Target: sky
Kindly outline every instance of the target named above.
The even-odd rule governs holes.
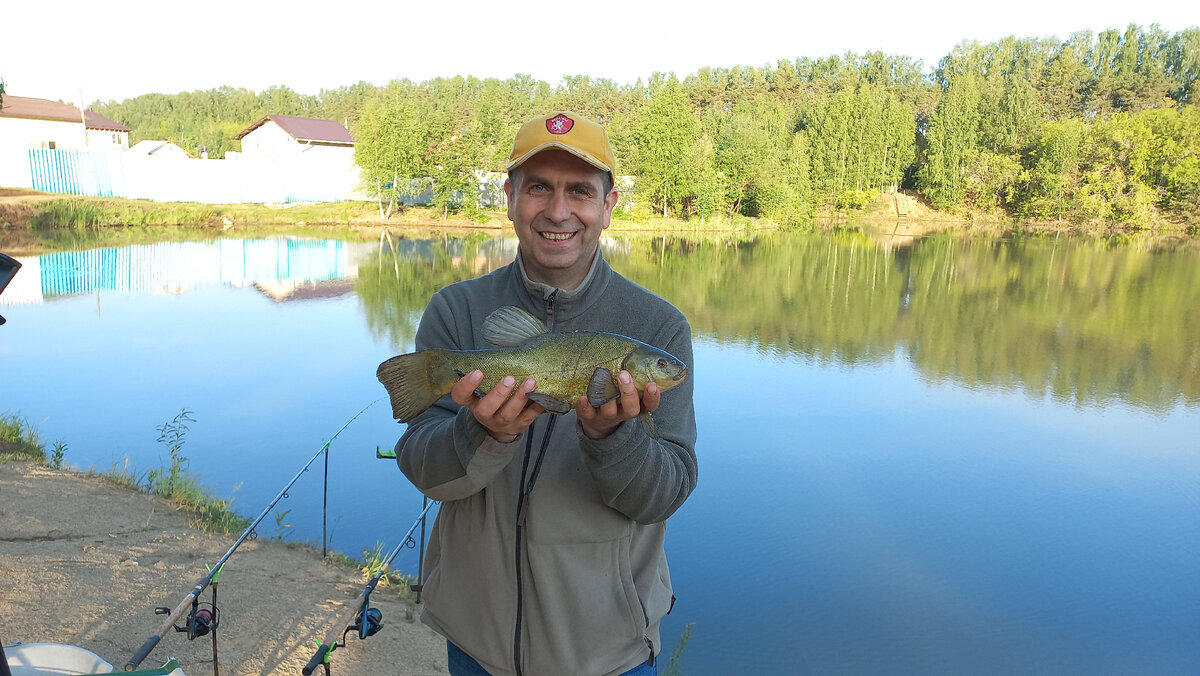
[[[786,0],[739,0],[730,3],[612,0],[591,5],[557,0],[531,2],[427,1],[260,2],[212,0],[203,3],[72,0],[49,2],[10,0],[0,12],[0,73],[9,94],[70,102],[119,101],[149,93],[174,93],[232,86],[258,92],[281,85],[307,95],[364,81],[380,86],[401,77],[418,82],[441,76],[467,75],[505,79],[522,72],[555,85],[566,75],[587,75],[629,85],[656,72],[673,72],[682,79],[703,67],[765,66],[784,60],[877,50],[923,60],[927,72],[961,40],[988,43],[1006,36],[1066,39],[1072,32],[1155,24],[1172,33],[1200,24],[1200,10],[1187,0],[1093,0],[1075,9],[1055,0],[1017,0],[980,4],[931,0],[917,4],[864,0],[809,4]]]

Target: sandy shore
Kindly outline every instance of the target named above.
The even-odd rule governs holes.
[[[0,642],[7,645],[17,641],[67,643],[92,651],[121,671],[141,645],[161,628],[164,617],[153,614],[156,606],[176,607],[206,573],[205,563],[215,563],[236,540],[236,535],[214,535],[188,527],[189,517],[161,498],[138,493],[97,477],[0,459]],[[336,623],[343,619],[364,587],[359,571],[322,562],[319,551],[272,542],[247,541],[237,550],[218,579],[218,657],[221,674],[297,674]],[[370,599],[383,612],[384,628],[364,641],[352,633],[347,646],[334,652],[330,670],[333,675],[391,674],[403,676],[446,674],[445,641],[412,617],[421,611],[391,588],[379,588]],[[180,659],[187,676],[212,674],[212,644],[208,636],[188,642],[185,633],[169,632],[140,667],[160,667],[171,655]],[[212,601],[210,589],[199,595],[202,602]]]

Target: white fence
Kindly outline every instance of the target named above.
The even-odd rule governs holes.
[[[32,149],[0,158],[0,186],[81,195],[208,203],[255,203],[328,202],[371,199],[360,191],[358,167],[352,162],[330,161],[328,157],[308,158],[302,155],[284,160],[258,160],[241,157],[235,160],[180,159],[148,156],[119,151],[95,151]]]

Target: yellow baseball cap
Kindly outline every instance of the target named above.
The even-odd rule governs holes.
[[[511,171],[539,152],[552,148],[562,149],[609,173],[615,180],[615,159],[604,128],[599,124],[570,111],[554,111],[525,122],[517,133],[506,170]]]

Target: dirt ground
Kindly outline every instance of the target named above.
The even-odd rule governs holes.
[[[138,493],[100,478],[16,461],[0,461],[0,640],[5,646],[17,641],[63,643],[88,649],[114,665],[118,673],[146,640],[157,633],[165,618],[154,614],[155,606],[176,607],[207,572],[204,564],[217,562],[237,536],[208,534],[188,527],[188,517],[159,497]],[[346,616],[365,584],[358,570],[322,562],[319,551],[248,539],[230,558],[218,580],[218,658],[221,675],[299,674],[320,641]],[[334,651],[330,667],[333,675],[391,674],[409,676],[446,674],[445,641],[418,621],[420,607],[399,598],[395,588],[378,588],[371,596],[372,605],[382,610],[384,625],[376,635],[360,641],[352,631],[346,647]],[[159,667],[172,655],[179,659],[187,676],[203,676],[213,672],[211,639],[207,636],[188,641],[185,634],[169,632],[139,667]],[[211,590],[203,591],[200,602],[211,602]]]

